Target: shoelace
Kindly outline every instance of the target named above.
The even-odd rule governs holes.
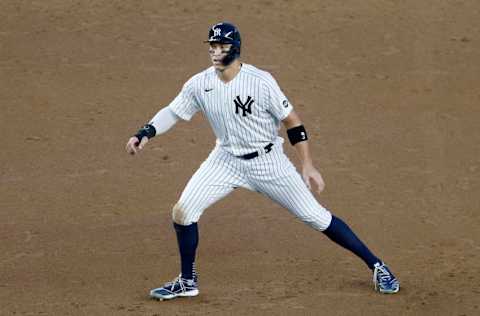
[[[392,281],[392,276],[390,272],[382,266],[376,268],[376,274],[381,281],[384,282],[388,282]]]
[[[173,292],[175,289],[176,284],[178,284],[182,292],[185,292],[187,289],[186,285],[188,286],[189,284],[187,280],[182,278],[180,273],[180,275],[170,282],[167,282],[164,286],[164,288],[168,289],[169,287],[169,291]]]
[[[178,283],[182,291],[185,291],[185,286],[182,279],[180,275],[177,277],[172,281],[165,284],[165,288],[166,288],[170,287],[170,291],[173,291],[175,289],[175,285]]]

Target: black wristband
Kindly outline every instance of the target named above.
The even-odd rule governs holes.
[[[309,139],[308,138],[307,133],[303,125],[301,125],[289,129],[287,130],[287,134],[290,142],[292,146],[293,146],[299,142],[305,141]]]
[[[155,136],[156,134],[156,130],[154,126],[150,124],[146,124],[134,135],[139,141],[140,143],[143,138],[143,137],[147,137],[149,139]]]

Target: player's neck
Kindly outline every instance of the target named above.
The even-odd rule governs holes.
[[[237,59],[228,66],[221,70],[217,69],[216,72],[219,79],[225,83],[227,83],[234,79],[236,75],[240,72],[242,66],[241,62]]]

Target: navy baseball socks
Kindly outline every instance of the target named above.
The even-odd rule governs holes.
[[[180,255],[181,261],[181,274],[171,282],[168,282],[161,287],[150,290],[150,297],[160,300],[166,300],[178,297],[190,297],[198,295],[199,293],[197,282],[197,274],[195,268],[195,261],[196,249],[198,245],[199,236],[197,223],[185,226],[174,223],[174,227],[176,232]]]
[[[346,223],[345,223],[339,218],[332,215],[332,220],[328,228],[323,233],[330,239],[339,245],[352,252],[362,259],[373,272],[373,280],[376,290],[382,293],[395,293],[399,291],[399,283],[393,274],[385,264],[369,250],[365,244],[359,239]]]
[[[181,260],[181,273],[183,278],[188,279],[194,279],[195,274],[194,269],[194,265],[195,257],[199,239],[198,224],[196,223],[186,226],[173,223],[176,232],[178,244]]]
[[[344,223],[341,219],[336,217],[332,215],[332,220],[329,226],[323,233],[330,239],[339,245],[349,250],[355,254],[359,257],[366,263],[369,268],[373,270],[375,263],[380,262],[379,258],[377,258],[355,234],[346,223]]]

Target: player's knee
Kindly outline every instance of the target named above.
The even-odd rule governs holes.
[[[323,231],[327,229],[330,224],[332,219],[332,215],[331,214],[328,210],[324,209],[319,209],[321,210],[317,210],[303,214],[299,217],[299,219],[316,230],[321,231]]]
[[[177,202],[173,208],[172,211],[172,218],[175,223],[181,225],[189,225],[193,222],[189,219],[188,213],[185,207],[179,202]]]

